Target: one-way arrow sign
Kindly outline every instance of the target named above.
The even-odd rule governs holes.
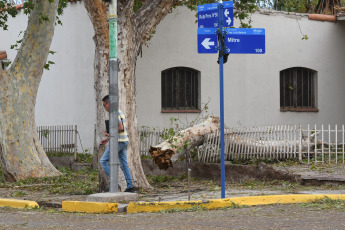
[[[198,8],[198,28],[217,28],[218,26],[219,16],[218,11],[218,7],[221,3],[210,3],[212,4],[199,5]],[[233,1],[222,2],[223,8],[223,27],[229,27],[233,26]]]
[[[217,29],[215,28],[199,28],[198,31],[198,53],[216,53],[219,51],[216,49],[217,43]]]
[[[205,38],[203,42],[201,43],[204,48],[207,49],[211,49],[210,46],[214,46],[215,43],[213,41],[209,41],[212,39],[210,38]]]

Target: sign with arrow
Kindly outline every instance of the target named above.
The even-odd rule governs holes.
[[[235,54],[265,54],[265,29],[261,28],[225,28],[225,41],[226,53]]]
[[[198,28],[218,28],[219,15],[218,11],[218,7],[222,6],[223,8],[223,27],[229,27],[233,26],[233,1],[228,1],[226,2],[221,3],[223,4],[218,3],[214,3],[203,5],[199,5],[198,8]]]
[[[218,51],[216,48],[218,43],[217,30],[216,28],[199,28],[198,31],[198,43],[197,41],[198,47],[198,53],[217,53]]]

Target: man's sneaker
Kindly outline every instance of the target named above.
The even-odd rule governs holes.
[[[123,192],[128,192],[135,193],[135,189],[133,188],[128,188]]]

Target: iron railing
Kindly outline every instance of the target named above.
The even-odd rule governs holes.
[[[60,125],[56,126],[38,126],[36,129],[43,148],[47,152],[55,152],[74,153],[75,161],[77,158],[77,148],[78,150],[77,141],[77,136],[78,132],[77,129],[77,125]]]
[[[300,125],[277,125],[275,126],[249,127],[231,128],[225,130],[225,160],[242,159],[249,159],[253,158],[260,159],[289,159],[308,162],[308,164],[313,163],[340,163],[345,164],[345,134],[344,125],[325,126],[309,125],[305,128]],[[207,163],[220,162],[220,132],[210,134],[206,135],[203,145],[197,147],[197,161]],[[149,155],[148,151],[150,146],[154,146],[165,140],[162,137],[167,133],[162,131],[145,129],[139,131],[140,143],[140,154],[145,156]]]

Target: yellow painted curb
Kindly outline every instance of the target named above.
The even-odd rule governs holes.
[[[209,202],[201,205],[203,207],[209,209],[215,209],[220,208],[229,207],[233,205],[241,205],[239,206],[246,205],[250,206],[259,205],[277,204],[290,203],[304,203],[327,197],[331,199],[335,199],[345,200],[345,195],[337,194],[324,194],[320,195],[304,194],[293,194],[291,195],[278,195],[260,196],[240,197],[220,199],[209,200]]]
[[[0,207],[4,207],[21,208],[39,208],[39,206],[37,202],[33,201],[24,200],[10,199],[0,199]]]
[[[92,202],[72,201],[63,201],[62,204],[62,210],[68,212],[76,212],[95,213],[116,213],[118,210],[118,203],[110,203]]]
[[[127,208],[127,213],[144,212],[156,212],[164,210],[170,210],[177,209],[184,210],[189,208],[198,207],[202,204],[202,200],[199,200],[195,201],[188,201],[168,202],[130,202]]]
[[[156,212],[164,210],[170,210],[177,209],[184,210],[190,208],[197,207],[209,209],[213,209],[229,207],[236,205],[242,206],[245,205],[249,206],[260,205],[278,204],[295,203],[304,203],[327,197],[331,199],[338,200],[345,200],[345,195],[339,194],[324,194],[320,195],[302,194],[293,194],[291,195],[278,195],[260,196],[240,197],[220,199],[214,199],[204,202],[200,200],[196,201],[165,202],[130,202],[127,209],[127,213],[144,212]]]

